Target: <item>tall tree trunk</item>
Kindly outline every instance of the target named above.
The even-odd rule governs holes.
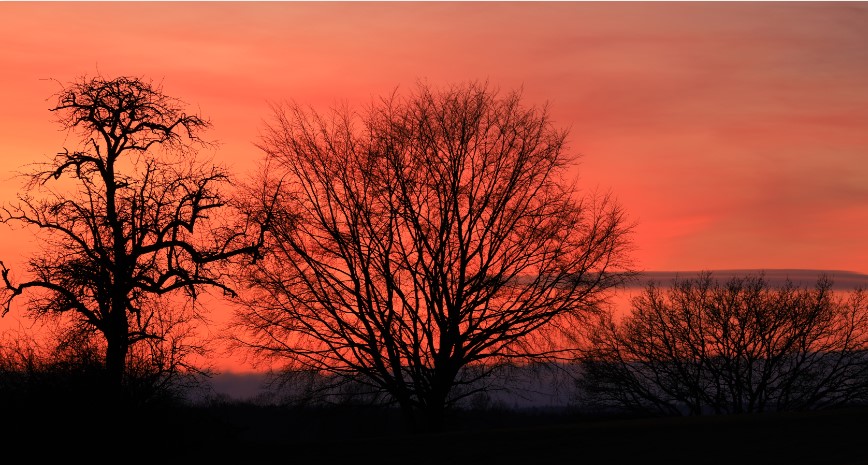
[[[129,347],[128,331],[129,331],[125,308],[114,308],[109,322],[109,326],[105,334],[107,344],[105,360],[105,394],[109,402],[118,403],[124,400],[124,379],[126,368],[126,359]]]

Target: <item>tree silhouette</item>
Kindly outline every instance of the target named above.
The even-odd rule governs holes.
[[[631,313],[618,322],[610,316],[602,319],[591,334],[589,351],[583,355],[584,374],[579,383],[587,400],[603,406],[666,414],[739,413],[809,409],[848,404],[868,400],[868,302],[863,291],[858,289],[844,297],[835,296],[828,277],[821,277],[815,287],[799,287],[790,282],[774,289],[761,275],[736,277],[724,283],[715,281],[708,271],[696,278],[676,280],[667,290],[651,282],[642,294],[634,299]]]
[[[36,318],[55,317],[65,322],[67,343],[100,343],[105,355],[106,388],[111,396],[122,393],[125,373],[133,366],[157,366],[157,375],[177,372],[186,354],[183,338],[199,311],[194,299],[202,286],[215,287],[233,295],[220,264],[235,257],[255,256],[264,230],[242,215],[235,215],[225,191],[230,179],[223,169],[196,160],[195,148],[207,145],[200,135],[210,124],[198,115],[184,113],[184,103],[163,93],[161,87],[137,77],[120,77],[112,79],[82,77],[66,85],[56,94],[56,104],[51,110],[62,128],[82,138],[80,148],[62,151],[26,175],[27,183],[17,203],[4,206],[0,221],[35,228],[45,247],[28,261],[29,278],[18,283],[2,261],[4,315],[19,296],[29,294],[28,309]],[[168,299],[180,292],[190,299],[183,301]],[[129,365],[137,349],[139,355],[135,364]],[[219,220],[237,218],[237,225]]]
[[[269,125],[260,146],[268,156],[267,188],[279,193],[271,239],[261,260],[246,271],[250,290],[238,312],[239,342],[263,354],[286,362],[289,369],[309,369],[366,384],[375,392],[384,392],[399,405],[408,424],[432,429],[442,425],[444,410],[481,389],[480,383],[498,363],[565,354],[560,333],[594,310],[607,291],[627,277],[630,227],[620,206],[608,195],[580,194],[574,184],[563,182],[572,160],[565,153],[566,132],[554,129],[545,109],[524,107],[517,91],[502,96],[486,84],[472,83],[438,90],[422,84],[406,98],[397,93],[376,102],[361,115],[344,108],[324,116],[293,103],[275,106],[275,122]]]

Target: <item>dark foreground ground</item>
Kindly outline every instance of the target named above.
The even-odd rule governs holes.
[[[360,464],[529,464],[594,463],[735,464],[822,464],[827,465],[868,464],[868,407],[798,413],[688,418],[593,418],[566,413],[516,412],[504,411],[466,412],[452,418],[450,432],[423,434],[402,433],[393,412],[360,408],[340,408],[300,411],[240,404],[131,412],[123,416],[80,408],[26,413],[17,409],[2,412],[2,444],[7,463],[83,463],[157,463],[320,464],[337,463]]]

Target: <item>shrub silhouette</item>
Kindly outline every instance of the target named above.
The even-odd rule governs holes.
[[[761,274],[736,277],[724,283],[714,280],[709,271],[694,279],[676,279],[668,289],[650,282],[642,294],[633,300],[631,312],[618,321],[610,314],[600,320],[589,334],[589,348],[582,356],[583,374],[578,384],[584,401],[601,408],[613,408],[665,414],[737,413],[813,409],[864,402],[868,397],[868,302],[861,288],[842,297],[833,293],[831,280],[821,276],[814,287],[800,287],[788,282],[774,289]]]

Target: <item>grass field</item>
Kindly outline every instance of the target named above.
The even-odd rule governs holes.
[[[414,434],[402,432],[393,411],[356,408],[325,408],[305,411],[237,404],[219,406],[147,411],[122,417],[75,409],[29,414],[3,411],[3,433],[0,442],[24,453],[25,463],[44,463],[49,460],[90,459],[90,463],[103,463],[106,450],[122,449],[118,463],[354,464],[629,464],[642,463],[685,464],[789,464],[845,465],[868,464],[868,407],[793,413],[666,418],[592,418],[566,414],[500,411],[468,413],[454,417],[449,432]]]
[[[480,427],[445,433],[413,435],[401,434],[373,435],[357,438],[347,435],[334,439],[257,441],[252,439],[232,446],[227,452],[257,457],[269,464],[270,455],[261,453],[273,447],[286,451],[291,463],[488,464],[632,463],[735,464],[868,464],[868,409],[850,409],[792,414],[687,418],[567,420],[562,418],[554,419],[552,424],[540,423],[532,426]]]

